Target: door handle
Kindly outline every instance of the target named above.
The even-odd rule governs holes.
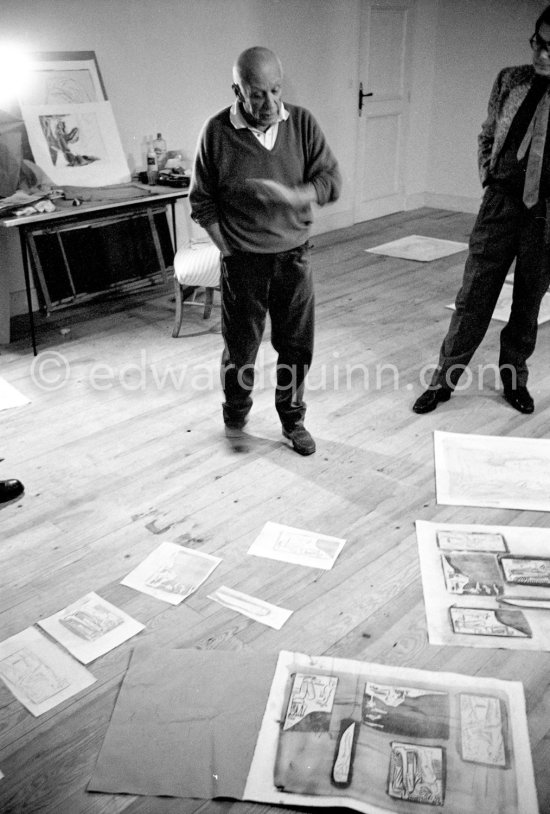
[[[359,85],[358,102],[359,115],[360,117],[362,112],[363,106],[363,98],[368,97],[374,96],[372,92],[363,92],[363,84],[361,81]]]

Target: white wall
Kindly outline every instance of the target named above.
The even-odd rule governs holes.
[[[285,99],[308,107],[319,121],[341,165],[345,186],[340,201],[317,213],[316,231],[350,224],[352,215],[359,18],[359,0],[0,0],[0,42],[16,42],[31,51],[95,51],[131,170],[144,168],[144,139],[161,130],[170,149],[182,149],[190,164],[199,132],[205,119],[233,101],[231,69],[236,55],[247,46],[263,44],[279,52],[285,69]],[[17,242],[0,233],[0,287],[6,288],[6,276],[11,275],[11,314],[26,312],[26,302]]]
[[[481,190],[477,169],[477,136],[487,111],[487,104],[492,85],[499,71],[506,66],[531,62],[531,51],[528,41],[533,32],[536,19],[547,3],[540,0],[439,0],[435,50],[433,100],[429,144],[430,157],[425,184],[425,202],[429,205],[466,211],[476,211],[479,205]]]

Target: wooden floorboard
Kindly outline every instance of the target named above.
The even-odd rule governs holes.
[[[180,337],[171,338],[174,304],[169,285],[106,303],[96,302],[38,319],[38,357],[32,358],[25,317],[14,319],[14,342],[0,349],[1,375],[31,399],[27,406],[3,411],[0,478],[18,477],[27,485],[23,499],[0,510],[0,629],[4,640],[93,590],[146,624],[138,639],[154,647],[244,650],[260,654],[281,650],[523,681],[540,810],[550,814],[550,654],[435,646],[428,643],[414,523],[416,519],[550,527],[548,513],[437,505],[435,498],[433,430],[546,438],[550,414],[550,325],[541,326],[529,382],[538,407],[531,417],[518,414],[503,401],[496,381],[487,379],[481,392],[472,384],[431,415],[415,416],[410,407],[422,388],[419,371],[435,362],[461,276],[464,252],[425,264],[367,253],[368,247],[412,234],[467,242],[473,215],[425,208],[397,214],[313,238],[317,310],[316,351],[307,394],[309,427],[318,442],[315,456],[297,456],[282,438],[273,405],[274,355],[267,331],[259,356],[258,386],[245,443],[231,445],[223,434],[218,369],[221,346],[219,306],[205,322],[201,309],[186,304]],[[34,719],[1,683],[0,687],[0,813],[72,814],[269,814],[269,805],[93,794],[86,790],[136,638],[89,665],[97,683],[50,712]],[[162,541],[172,541],[223,558],[206,585],[178,607],[170,606],[120,585],[120,580]],[[321,572],[247,556],[248,549],[267,519],[344,538],[347,542],[333,570]],[[214,604],[206,595],[222,583],[295,611],[278,632]],[[501,323],[493,322],[474,363],[496,364]]]

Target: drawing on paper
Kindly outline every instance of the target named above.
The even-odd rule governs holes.
[[[508,738],[508,717],[504,702],[499,698],[492,696],[462,693],[459,696],[460,734],[459,748],[461,756],[464,761],[504,768],[509,767],[509,759],[507,742]]]
[[[450,618],[453,631],[457,633],[480,636],[493,636],[513,638],[532,638],[532,632],[528,622],[523,612],[519,610],[497,609],[451,606],[449,610]]]
[[[465,550],[491,552],[504,552],[508,551],[505,539],[501,533],[491,532],[483,532],[452,530],[439,530],[436,534],[438,547],[443,550]]]
[[[182,549],[181,552],[175,551],[155,570],[146,578],[145,583],[148,587],[180,595],[184,595],[193,590],[205,577],[205,570],[210,570],[210,565],[200,560],[195,560],[192,555]]]
[[[179,604],[202,584],[221,561],[218,557],[189,549],[171,542],[165,542],[152,552],[132,571],[120,583],[156,597],[172,604]]]
[[[343,539],[291,527],[268,521],[250,547],[248,553],[253,555],[325,570],[332,568],[335,561],[345,543]]]
[[[435,431],[434,436],[437,494],[438,502],[454,505],[466,505],[550,511],[550,494],[548,490],[547,477],[550,455],[550,442],[546,440],[446,433]]]
[[[365,685],[362,712],[362,721],[369,727],[403,737],[418,737],[430,739],[449,739],[449,698],[447,693],[439,691],[379,684],[367,680]]]
[[[500,561],[504,574],[506,582],[514,584],[529,585],[544,587],[550,587],[550,559],[541,557],[534,557],[512,556],[500,556]]]
[[[83,114],[76,114],[72,113],[56,115],[52,114],[40,115],[39,120],[42,132],[48,147],[51,161],[54,166],[77,167],[83,166],[99,160],[101,156],[106,156],[106,151],[96,117],[93,113]]]
[[[242,614],[256,621],[279,630],[292,614],[292,611],[278,607],[262,600],[224,586],[220,586],[217,590],[207,596],[208,598],[234,611]]]
[[[266,616],[270,614],[270,606],[262,601],[237,591],[234,591],[222,585],[210,598],[215,599],[227,607],[236,611],[250,616],[253,618]]]
[[[340,541],[317,536],[309,534],[301,534],[298,532],[289,532],[282,530],[277,534],[273,547],[274,551],[282,553],[290,553],[297,556],[305,556],[312,559],[333,561],[341,546]]]
[[[87,641],[94,641],[123,624],[124,619],[112,611],[106,605],[91,601],[59,618],[59,623],[69,630],[78,637]]]
[[[90,68],[81,68],[52,70],[52,69],[37,70],[32,77],[32,82],[20,92],[20,104],[35,105],[58,104],[74,104],[94,102],[100,101],[96,87],[96,80]]]
[[[309,675],[298,673],[294,677],[285,720],[283,726],[284,730],[290,729],[309,732],[323,732],[329,730],[330,720],[338,680],[336,676],[320,675]]]
[[[504,584],[496,553],[455,551],[451,552],[441,553],[441,561],[447,590],[451,593],[460,594],[491,595],[503,594]]]
[[[388,793],[391,797],[412,802],[443,806],[445,795],[445,751],[442,747],[420,745],[402,742],[391,742],[391,748],[388,787]]]
[[[357,739],[359,734],[360,724],[352,719],[342,719],[340,727],[340,733],[338,737],[331,777],[333,785],[339,788],[347,788],[351,784],[353,772],[353,764]]]
[[[41,704],[68,687],[69,683],[65,677],[57,675],[50,666],[39,658],[37,654],[28,649],[23,647],[0,660],[0,676],[16,690],[23,695],[33,704]]]

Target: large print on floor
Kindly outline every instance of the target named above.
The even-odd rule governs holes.
[[[550,441],[536,438],[491,436],[434,431],[434,444],[437,502],[442,504],[499,508],[513,508],[534,511],[550,511],[550,491],[548,487],[548,473],[550,469]]]
[[[122,687],[89,790],[202,798],[225,797],[282,805],[314,807],[347,806],[366,813],[444,811],[450,814],[536,814],[537,806],[521,683],[402,668],[281,651],[275,664],[274,656],[208,651],[143,652],[131,665]]]
[[[550,651],[550,529],[529,527],[445,524],[417,521],[416,528],[429,638],[431,644],[476,647]]]

